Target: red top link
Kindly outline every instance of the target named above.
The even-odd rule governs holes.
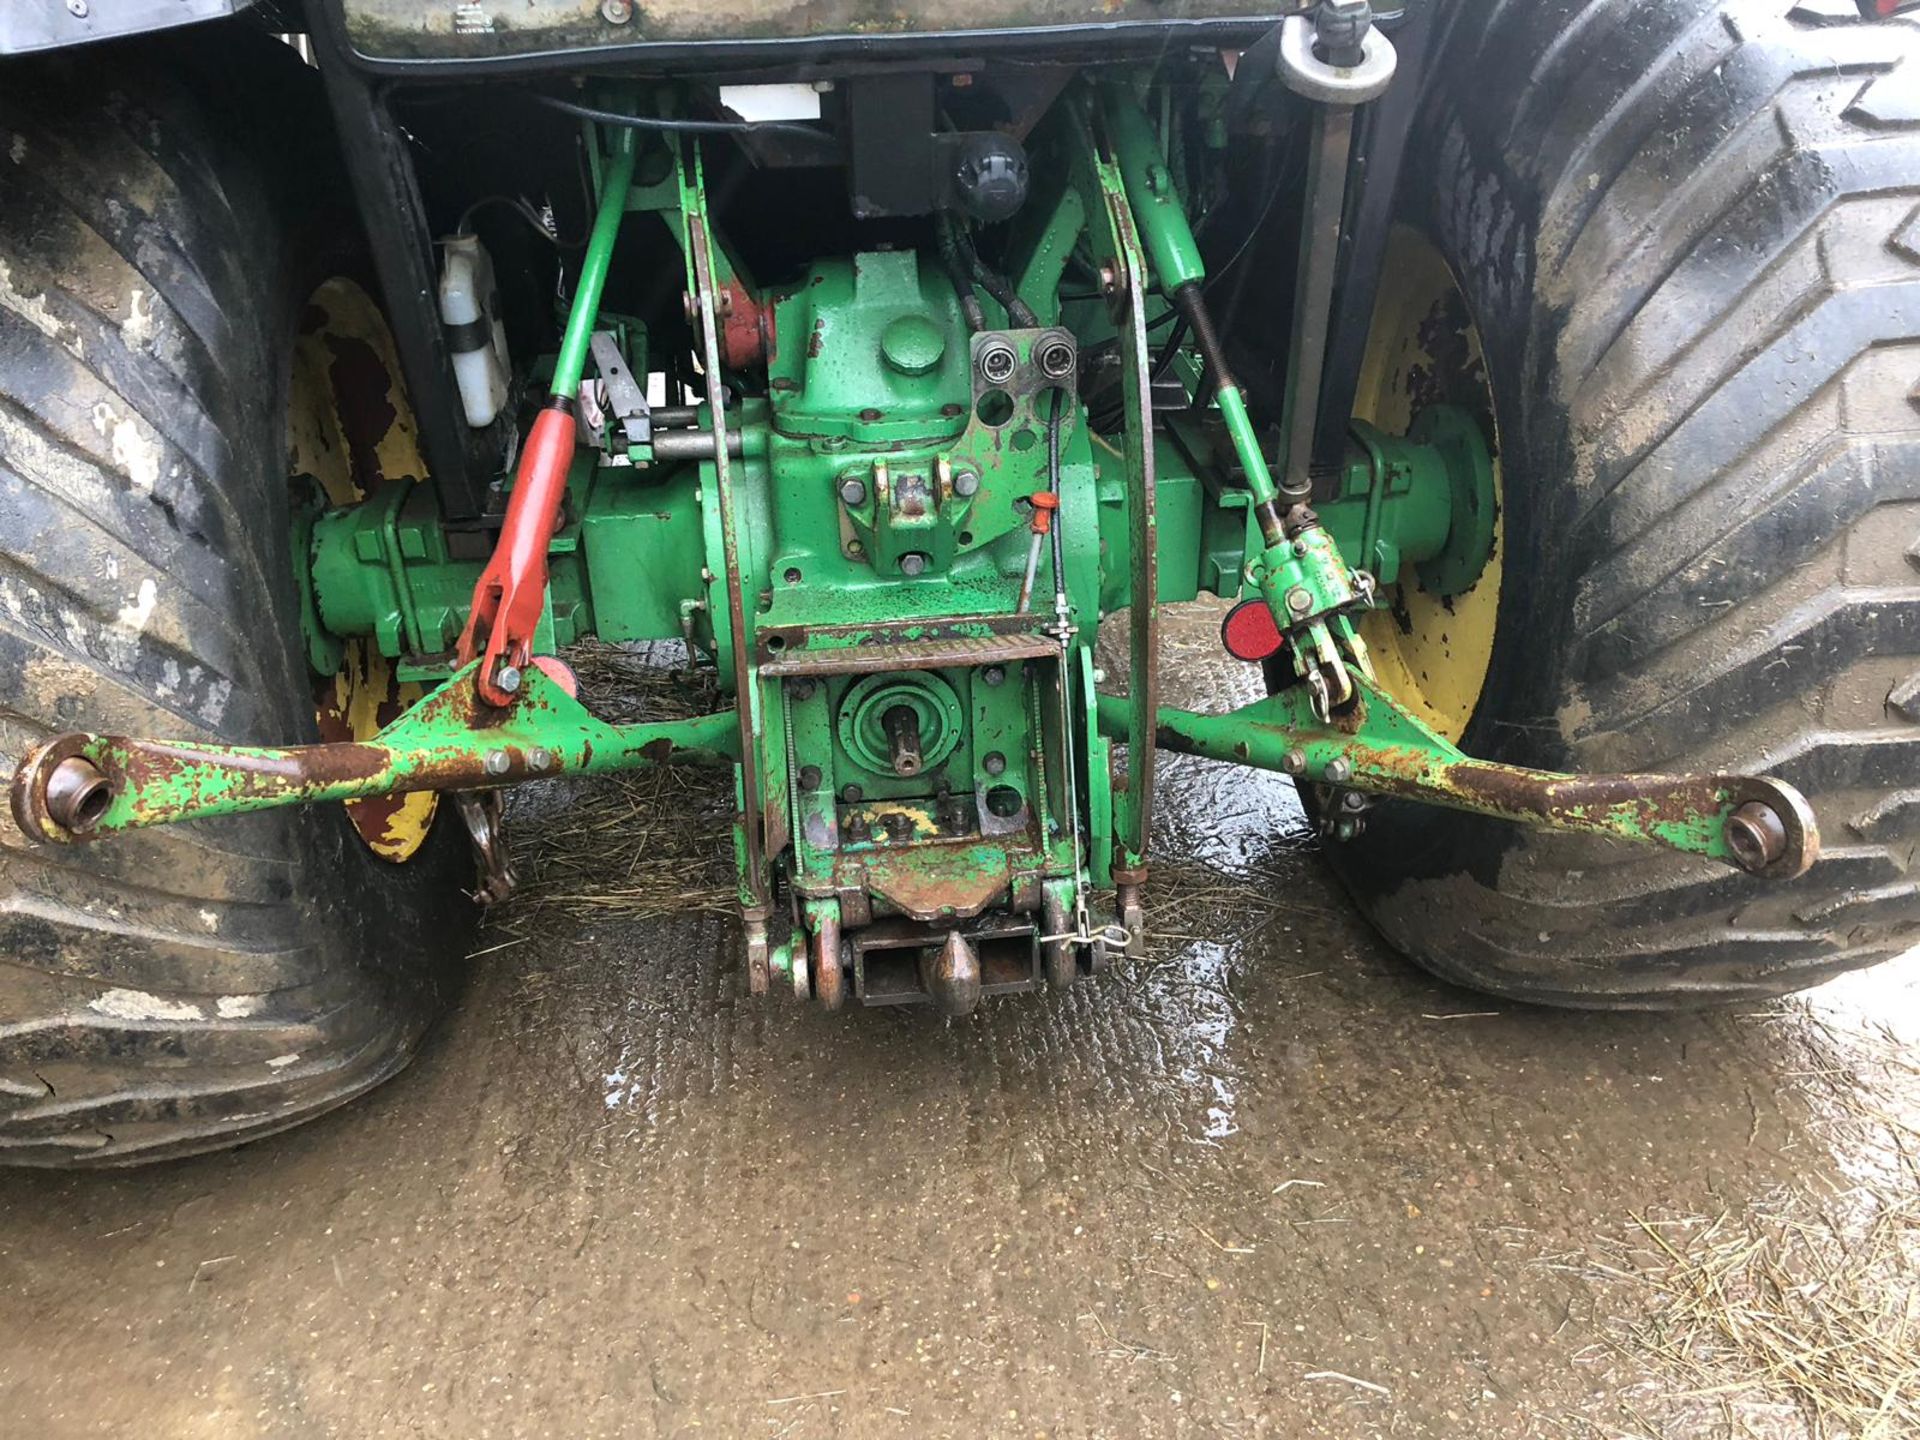
[[[484,655],[476,683],[484,702],[500,707],[511,703],[517,683],[503,689],[500,683],[502,669],[523,670],[530,661],[533,638],[545,603],[548,580],[548,552],[565,492],[568,470],[575,450],[576,426],[570,400],[554,396],[536,417],[523,447],[500,538],[475,588],[470,617],[455,652],[462,663]]]

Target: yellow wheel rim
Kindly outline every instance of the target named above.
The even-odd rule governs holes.
[[[1496,509],[1492,551],[1480,578],[1465,592],[1444,599],[1421,588],[1417,574],[1409,573],[1386,592],[1387,606],[1367,614],[1360,627],[1382,686],[1449,740],[1459,741],[1478,703],[1491,662],[1499,601],[1504,534],[1499,444],[1479,333],[1446,261],[1422,234],[1406,226],[1393,227],[1355,403],[1355,415],[1393,434],[1404,434],[1415,412],[1440,401],[1462,406],[1482,417],[1491,443]]]
[[[312,476],[332,507],[354,506],[385,485],[417,483],[426,473],[390,332],[377,305],[356,282],[337,276],[316,289],[304,308],[294,352],[289,405],[290,474]],[[368,739],[424,694],[422,685],[398,682],[392,664],[368,639],[346,641],[341,669],[333,676],[315,678],[315,710],[322,739],[331,741]],[[385,860],[403,864],[423,845],[436,812],[438,796],[430,791],[346,802],[348,818],[370,849]]]

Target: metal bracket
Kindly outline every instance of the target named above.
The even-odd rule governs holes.
[[[1102,278],[1121,344],[1123,393],[1127,416],[1124,450],[1129,487],[1129,538],[1132,564],[1129,645],[1128,725],[1121,737],[1128,745],[1126,788],[1116,796],[1114,811],[1116,862],[1126,869],[1143,867],[1150,839],[1152,790],[1155,766],[1153,736],[1158,704],[1158,548],[1150,352],[1146,332],[1146,259],[1119,166],[1096,153],[1089,158],[1105,225],[1094,232],[1105,254],[1106,272]]]
[[[736,723],[733,711],[656,724],[614,725],[596,718],[545,669],[531,668],[511,707],[499,711],[480,702],[474,687],[477,663],[470,663],[370,740],[284,748],[230,746],[69,733],[45,742],[22,760],[13,777],[11,799],[15,822],[30,840],[69,844],[165,823],[291,806],[430,790],[488,790],[552,776],[636,769],[678,758],[725,764],[735,759]]]
[[[597,371],[607,390],[608,408],[612,416],[620,421],[625,443],[632,445],[648,444],[652,436],[650,410],[644,394],[628,367],[611,331],[595,331],[591,337],[590,350]]]
[[[1160,711],[1157,740],[1162,748],[1286,773],[1300,782],[1405,798],[1553,830],[1609,836],[1712,859],[1767,879],[1788,880],[1805,872],[1819,856],[1819,836],[1811,806],[1795,788],[1771,777],[1746,775],[1562,774],[1471,759],[1407,711],[1369,679],[1355,676],[1358,696],[1353,710],[1332,725],[1315,718],[1300,687],[1293,687],[1224,716],[1169,710]],[[1119,735],[1126,719],[1121,701],[1101,697],[1099,718],[1104,733]]]
[[[1369,29],[1361,42],[1362,58],[1357,66],[1341,66],[1320,58],[1316,52],[1316,22],[1311,14],[1295,14],[1282,21],[1276,73],[1289,90],[1319,104],[1350,107],[1366,103],[1384,93],[1393,78],[1398,58],[1392,42],[1375,26]]]
[[[758,744],[763,730],[758,684],[750,652],[740,553],[738,506],[727,439],[726,399],[718,324],[718,287],[700,151],[696,143],[683,153],[678,171],[681,207],[685,227],[688,292],[694,299],[703,373],[707,377],[709,430],[713,440],[716,499],[721,526],[727,613],[738,719],[746,889],[756,907],[771,905]]]

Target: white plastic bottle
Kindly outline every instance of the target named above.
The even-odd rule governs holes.
[[[492,260],[476,235],[463,234],[446,237],[438,309],[446,330],[455,376],[468,424],[476,429],[490,425],[507,399],[509,366],[505,330],[498,312],[498,299]]]

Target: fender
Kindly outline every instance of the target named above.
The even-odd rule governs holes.
[[[11,0],[0,8],[0,56],[49,51],[227,17],[251,8],[256,0]]]

